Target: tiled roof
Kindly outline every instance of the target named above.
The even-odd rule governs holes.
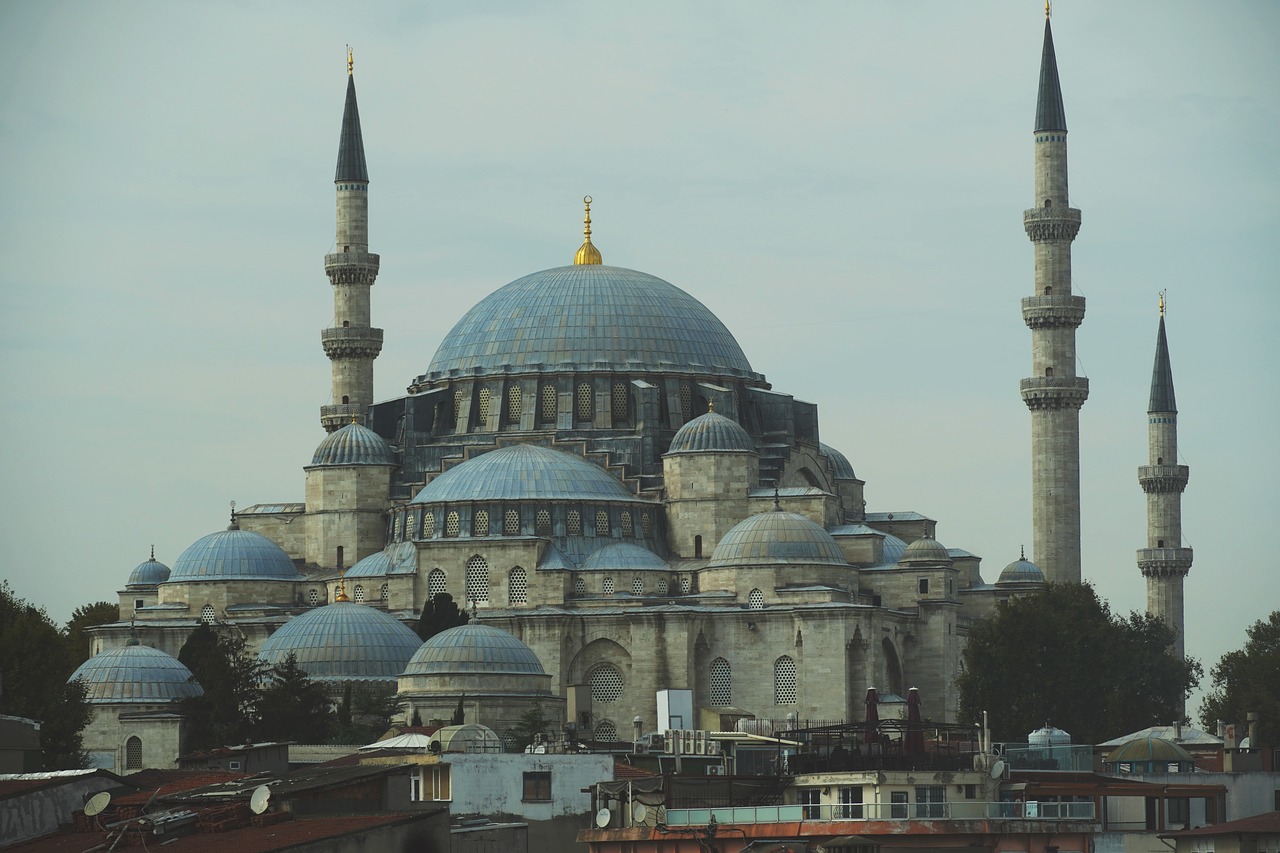
[[[1273,811],[1219,824],[1209,825],[1187,830],[1160,835],[1161,838],[1183,838],[1241,834],[1262,835],[1280,835],[1280,811]]]

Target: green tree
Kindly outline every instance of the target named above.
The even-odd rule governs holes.
[[[6,581],[0,583],[0,713],[41,720],[41,743],[44,765],[47,770],[76,769],[87,765],[80,733],[91,717],[84,686],[78,682],[67,684],[76,666],[63,635],[44,611],[17,597]]]
[[[347,683],[344,687],[343,696],[336,713],[337,721],[334,733],[330,741],[336,744],[365,744],[373,742],[387,732],[391,720],[399,708],[394,688],[362,685],[356,688]]]
[[[468,613],[457,605],[449,592],[438,593],[429,600],[424,607],[416,627],[416,632],[424,642],[439,633],[447,629],[467,624],[470,618]]]
[[[228,630],[202,624],[190,635],[177,656],[192,672],[194,679],[204,688],[204,695],[183,700],[183,710],[189,724],[186,748],[193,751],[247,742],[258,725],[257,709],[261,695],[261,684],[267,665],[248,653],[245,638]]]
[[[256,706],[258,722],[254,738],[265,741],[295,741],[303,743],[318,744],[327,742],[334,730],[336,722],[335,712],[327,690],[323,684],[312,680],[298,664],[295,656],[291,651],[284,661],[267,670]]]
[[[66,626],[65,633],[70,655],[76,667],[89,658],[89,636],[85,629],[119,621],[119,604],[104,601],[80,606],[73,613]]]
[[[1202,728],[1214,732],[1218,720],[1240,724],[1246,723],[1249,712],[1259,712],[1258,735],[1260,743],[1271,745],[1280,743],[1280,610],[1276,610],[1267,619],[1257,621],[1247,629],[1247,640],[1244,648],[1225,654],[1211,670],[1212,687],[1202,702],[1200,713]]]
[[[1096,743],[1149,726],[1170,723],[1181,716],[1181,703],[1198,682],[1202,670],[1195,660],[1177,660],[1170,651],[1174,631],[1160,619],[1135,613],[1125,618],[1114,615],[1088,584],[1053,584],[1037,594],[1002,602],[993,616],[974,625],[964,655],[964,671],[959,680],[961,720],[975,721],[988,710],[995,739],[1016,741],[1048,722],[1071,733],[1076,743]]]
[[[517,723],[512,730],[516,744],[521,751],[533,743],[536,735],[546,732],[550,720],[544,716],[541,709],[537,707],[531,707],[522,713]]]

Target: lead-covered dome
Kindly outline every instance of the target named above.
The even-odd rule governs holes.
[[[708,566],[717,567],[786,563],[791,564],[826,564],[844,566],[848,564],[839,546],[831,535],[819,525],[801,515],[776,509],[749,517],[728,531],[715,548]]]
[[[709,452],[755,452],[755,442],[743,427],[733,420],[723,415],[710,411],[685,423],[676,433],[667,454]]]
[[[819,447],[821,455],[825,456],[832,465],[833,474],[836,479],[857,480],[853,467],[847,457],[842,453],[829,445],[820,442]]]
[[[404,676],[444,675],[464,673],[498,675],[503,674],[523,674],[544,675],[545,671],[535,653],[514,635],[494,627],[476,624],[467,624],[441,632],[423,643],[406,666]]]
[[[175,702],[191,697],[203,695],[203,688],[194,681],[192,672],[173,656],[154,648],[132,644],[104,651],[88,659],[73,673],[69,681],[79,680],[85,686],[87,701],[91,704],[155,704]]]
[[[171,568],[154,559],[154,552],[151,558],[135,567],[131,573],[127,582],[128,587],[159,585],[169,579],[171,572]]]
[[[506,500],[526,500],[535,501],[564,500],[635,501],[641,500],[610,473],[581,457],[538,445],[513,445],[488,452],[473,458],[439,475],[420,491],[411,503],[431,503]]]
[[[607,545],[595,551],[581,564],[581,570],[669,571],[670,567],[661,557],[646,548],[633,543],[620,542]]]
[[[363,577],[382,577],[395,574],[411,574],[417,570],[417,550],[412,542],[401,542],[388,545],[385,549],[359,560],[344,576],[349,579]]]
[[[312,466],[367,465],[394,465],[394,460],[390,448],[380,436],[369,428],[357,423],[350,423],[326,436],[318,446],[311,462]]]
[[[1034,563],[1025,559],[1025,555],[1021,555],[1019,559],[1007,565],[1002,571],[997,582],[999,584],[1028,583],[1044,583],[1046,579],[1041,569]]]
[[[516,280],[485,297],[461,318],[441,343],[425,375],[416,382],[428,382],[461,374],[469,378],[530,370],[615,371],[714,374],[757,379],[739,344],[716,316],[695,298],[664,280],[642,272],[597,264],[580,264],[536,272]]]
[[[167,582],[227,580],[297,580],[301,579],[291,559],[277,544],[257,533],[238,529],[234,527],[205,536],[187,548],[175,562]]]
[[[312,679],[322,681],[393,681],[402,672],[422,643],[417,634],[391,615],[359,603],[340,601],[305,612],[290,620],[263,642],[259,654],[260,659],[272,665],[282,664],[291,652],[299,665]]]
[[[951,555],[943,545],[935,539],[926,536],[915,540],[906,546],[899,560],[900,564],[929,563],[945,563],[950,564],[952,560]]]

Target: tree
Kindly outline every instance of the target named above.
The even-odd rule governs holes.
[[[363,685],[355,687],[348,683],[344,688],[343,697],[336,713],[337,720],[334,733],[329,742],[337,744],[366,744],[375,741],[389,730],[391,717],[398,711],[398,703],[394,688]],[[421,725],[420,719],[415,725]]]
[[[179,660],[191,670],[194,678],[204,689],[204,695],[183,700],[182,706],[189,723],[186,749],[201,750],[249,741],[258,723],[257,708],[261,695],[261,684],[267,665],[248,653],[245,638],[224,629],[218,629],[202,624],[189,637],[178,654]]]
[[[1259,712],[1258,741],[1269,746],[1280,743],[1280,610],[1276,610],[1267,619],[1257,621],[1247,629],[1247,640],[1244,648],[1225,654],[1211,670],[1212,687],[1202,702],[1200,712],[1201,726],[1212,733],[1218,720],[1240,724],[1246,723],[1249,712]]]
[[[80,733],[91,717],[84,686],[78,682],[67,684],[77,665],[72,659],[65,638],[45,612],[18,598],[6,582],[0,582],[0,713],[41,720],[41,743],[44,767],[49,770],[76,769],[87,765]]]
[[[312,680],[298,664],[295,654],[290,652],[285,660],[267,670],[256,708],[259,719],[254,738],[265,741],[295,741],[303,743],[318,744],[327,742],[334,730],[336,722],[334,708],[324,684]]]
[[[450,593],[442,592],[432,597],[424,607],[415,631],[424,642],[439,633],[447,629],[467,624],[470,617],[464,609],[458,607]]]
[[[89,658],[89,636],[85,629],[92,627],[117,622],[119,618],[119,604],[100,600],[94,603],[80,606],[73,613],[66,626],[65,633],[70,655],[76,667]]]
[[[1015,741],[1048,722],[1071,733],[1076,743],[1096,743],[1150,726],[1181,719],[1181,703],[1198,682],[1201,670],[1196,660],[1176,660],[1171,651],[1174,631],[1159,618],[1134,613],[1126,618],[1115,616],[1088,584],[1053,584],[1037,594],[1002,602],[994,615],[974,626],[964,653],[964,671],[958,680],[962,720],[976,721],[988,710],[995,739]]]
[[[543,715],[541,708],[537,707],[531,707],[522,713],[516,725],[512,730],[516,746],[521,750],[533,743],[537,735],[545,732],[548,725],[551,721]]]

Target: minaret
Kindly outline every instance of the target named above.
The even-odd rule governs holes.
[[[1147,610],[1149,614],[1160,617],[1178,633],[1172,649],[1178,659],[1184,658],[1184,618],[1183,585],[1192,563],[1192,549],[1181,547],[1181,497],[1189,478],[1189,466],[1177,464],[1177,413],[1164,319],[1165,308],[1163,292],[1160,301],[1160,318],[1148,410],[1149,464],[1139,467],[1138,478],[1147,499],[1147,547],[1137,551],[1137,563],[1147,583]]]
[[[1069,206],[1065,116],[1046,2],[1046,18],[1034,135],[1035,207],[1024,212],[1024,227],[1034,247],[1034,295],[1022,299],[1022,314],[1032,336],[1032,375],[1020,382],[1021,395],[1032,415],[1032,511],[1034,559],[1050,582],[1077,582],[1081,581],[1079,455],[1079,410],[1088,396],[1088,379],[1076,376],[1075,330],[1083,320],[1086,300],[1071,293],[1071,245],[1081,225],[1080,211]]]
[[[368,252],[368,178],[353,75],[353,57],[348,50],[348,80],[335,179],[337,193],[335,253],[325,255],[325,269],[334,290],[334,327],[322,330],[321,341],[332,367],[332,393],[330,403],[321,407],[321,424],[330,433],[353,421],[363,422],[373,399],[373,361],[381,351],[384,330],[370,327],[370,291],[379,270],[379,256]]]

